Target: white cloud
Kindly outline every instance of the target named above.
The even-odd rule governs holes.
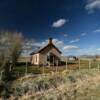
[[[68,35],[69,34],[64,34],[64,37],[67,37]]]
[[[52,27],[57,28],[62,27],[65,23],[69,21],[69,20],[64,19],[60,19],[58,20],[54,22],[53,21]]]
[[[87,4],[86,4],[85,8],[88,12],[89,13],[93,13],[95,10],[100,9],[100,0],[88,0]]]
[[[73,39],[75,40],[71,40],[70,43],[74,43],[79,41],[81,39]]]
[[[28,40],[25,42],[24,47],[39,47],[44,44],[42,43],[44,42],[38,42],[37,40],[31,39],[29,40]]]
[[[79,47],[74,45],[66,45],[68,46],[64,46],[63,50],[67,50],[66,51],[72,50],[79,49]]]
[[[85,32],[80,34],[82,35],[80,36],[86,36],[88,34]]]
[[[100,51],[100,48],[97,48],[97,51]]]
[[[60,46],[58,45],[63,45],[64,44],[63,41],[57,39],[53,39],[53,42],[54,44]]]
[[[97,33],[100,32],[100,29],[98,29],[93,32]]]

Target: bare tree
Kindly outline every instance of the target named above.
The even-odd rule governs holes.
[[[0,64],[1,74],[4,73],[6,77],[7,76],[11,74],[9,74],[11,67],[10,69],[11,66],[14,67],[17,61],[19,56],[20,56],[22,49],[23,41],[23,37],[21,33],[19,33],[13,32],[15,33],[9,32],[1,32],[0,35]]]

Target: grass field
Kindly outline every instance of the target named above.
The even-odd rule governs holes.
[[[100,65],[100,61],[93,61],[89,62],[88,60],[80,60],[80,64],[79,65],[79,61],[68,61],[67,63],[67,67],[66,65],[62,66],[50,66],[52,67],[44,66],[40,66],[42,67],[36,66],[27,66],[27,68],[24,64],[24,66],[19,66],[14,68],[14,72],[20,74],[26,74],[26,71],[28,73],[37,74],[48,73],[57,72],[61,72],[65,70],[65,69],[72,70],[86,69],[93,68],[99,69]]]

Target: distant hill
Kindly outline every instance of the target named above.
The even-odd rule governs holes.
[[[82,55],[78,57],[81,59],[87,59],[88,61],[88,59],[92,60],[97,59],[95,60],[100,59],[100,55]]]
[[[76,56],[79,58],[83,60],[92,60],[97,59],[95,60],[100,60],[100,55],[79,55],[81,56]],[[61,59],[64,61],[70,57],[76,57],[74,56],[70,55],[72,56],[61,56]]]

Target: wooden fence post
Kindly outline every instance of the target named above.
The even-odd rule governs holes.
[[[58,65],[58,61],[57,60],[56,70],[56,74],[58,70],[57,69]]]
[[[4,71],[3,69],[0,74],[0,80],[2,80],[3,75]]]
[[[100,68],[99,62],[98,60],[98,72]]]
[[[55,63],[54,60],[54,55],[53,57],[53,67]]]
[[[43,72],[42,72],[44,75],[44,62],[43,65]]]
[[[89,60],[89,69],[91,69],[91,60]]]
[[[80,69],[80,58],[79,60],[79,71]]]
[[[10,63],[10,68],[9,70],[11,73],[12,69],[12,65]]]
[[[67,65],[67,58],[66,61],[66,71],[68,66]]]
[[[28,71],[26,70],[28,70],[27,65],[27,59],[26,61],[26,65],[25,74],[26,76]]]

